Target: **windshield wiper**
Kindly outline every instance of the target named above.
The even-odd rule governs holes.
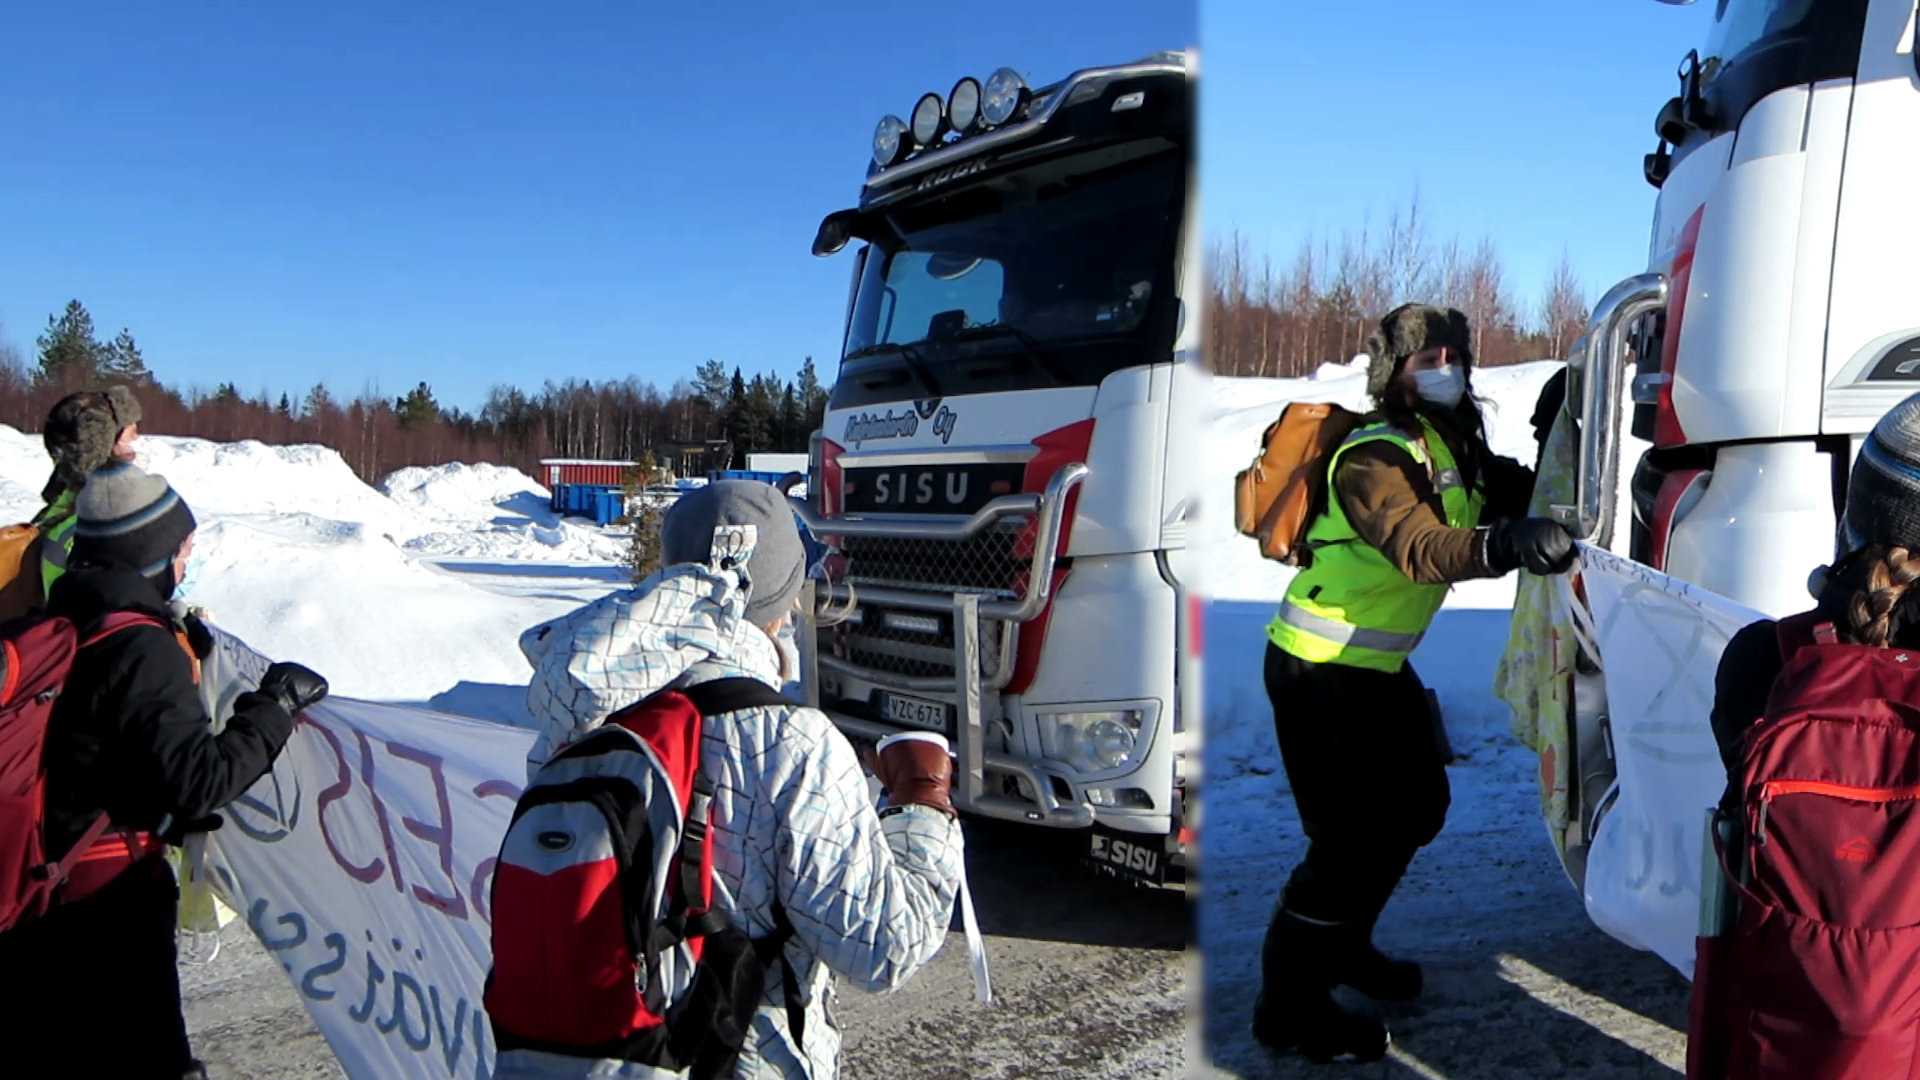
[[[993,323],[963,329],[943,338],[943,342],[971,342],[1007,338],[1019,344],[1032,365],[1048,376],[1056,386],[1066,385],[1070,380],[1040,342],[1029,333],[1013,326]]]
[[[935,378],[917,351],[908,345],[897,343],[878,343],[851,352],[843,358],[843,362],[856,361],[884,356],[896,356],[902,361],[904,366],[922,385],[925,394],[929,397],[942,396]],[[885,384],[878,382],[868,382],[856,376],[856,380],[870,388]]]

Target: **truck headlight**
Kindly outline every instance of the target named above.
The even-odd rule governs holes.
[[[887,115],[877,125],[873,140],[873,158],[878,167],[885,168],[898,162],[904,155],[907,145],[908,124],[897,116]]]
[[[1138,742],[1145,718],[1140,709],[1076,712],[1039,712],[1036,716],[1042,752],[1048,758],[1070,765],[1083,772],[1101,772],[1119,768],[1137,761]]]

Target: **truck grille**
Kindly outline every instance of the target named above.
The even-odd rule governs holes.
[[[1027,520],[1014,517],[961,542],[897,537],[843,537],[840,548],[848,560],[843,579],[853,586],[860,620],[821,628],[821,651],[870,669],[913,678],[953,678],[953,620],[951,614],[890,610],[858,597],[862,585],[942,594],[973,593],[988,599],[1017,600],[1033,560],[1017,553],[1017,543]],[[987,676],[992,677],[1000,634],[1015,632],[1003,622],[984,620],[980,645]]]
[[[1000,523],[965,541],[952,541],[894,537],[844,537],[840,546],[847,559],[845,579],[856,586],[871,585],[945,593],[969,592],[996,599],[1011,599],[1018,595],[1017,573],[1032,567],[1031,557],[1016,556],[1016,544],[1026,521],[1016,518]]]

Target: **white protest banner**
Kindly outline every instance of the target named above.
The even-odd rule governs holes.
[[[1590,634],[1603,671],[1617,777],[1613,797],[1593,839],[1585,874],[1585,902],[1590,918],[1608,934],[1655,954],[1691,977],[1698,929],[1706,812],[1720,800],[1727,778],[1709,720],[1719,659],[1729,637],[1763,615],[1604,550],[1582,545],[1580,578],[1588,610],[1573,604],[1573,616]]]
[[[494,859],[522,784],[532,731],[421,710],[331,698],[304,713],[272,772],[222,813],[226,825],[210,835],[206,855],[209,877],[281,966],[349,1077],[357,1079],[488,1078],[495,1058],[480,995],[490,962],[489,890]],[[203,686],[224,720],[240,690],[254,685],[269,661],[225,634],[205,667]]]

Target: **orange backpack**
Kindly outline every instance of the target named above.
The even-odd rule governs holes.
[[[43,602],[38,539],[41,531],[33,524],[17,524],[0,527],[0,623],[21,616],[40,606]]]
[[[1259,541],[1262,556],[1290,565],[1307,566],[1312,554],[1305,541],[1308,528],[1326,506],[1329,459],[1361,421],[1362,415],[1332,403],[1290,402],[1262,435],[1262,449],[1250,466],[1235,478],[1235,518],[1237,531]]]

